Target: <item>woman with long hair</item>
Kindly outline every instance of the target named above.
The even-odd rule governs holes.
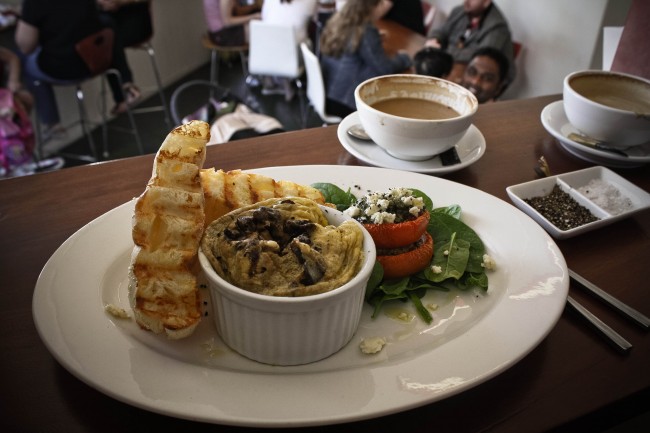
[[[380,33],[375,24],[393,5],[389,0],[355,0],[346,2],[327,22],[320,39],[321,64],[326,85],[327,109],[329,113],[344,117],[355,111],[354,91],[358,84],[372,77],[404,71],[411,66],[411,60],[408,54],[400,52],[392,58],[387,55],[383,47]]]

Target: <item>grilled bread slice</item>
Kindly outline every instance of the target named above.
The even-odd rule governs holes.
[[[271,198],[277,198],[293,196],[308,198],[320,204],[326,204],[321,192],[313,187],[301,185],[290,181],[277,181],[264,175],[245,173],[240,170],[225,171],[212,169],[200,170],[201,182],[205,199],[205,224],[206,228],[212,221],[235,209],[262,201]]]
[[[200,298],[197,282],[197,253],[204,226],[204,198],[199,173],[205,160],[206,144],[209,139],[209,126],[206,122],[194,121],[173,129],[162,144],[154,160],[152,175],[142,195],[136,199],[132,230],[134,244],[129,271],[129,300],[137,323],[143,328],[158,334],[165,334],[172,339],[184,338],[192,334],[201,319]]]

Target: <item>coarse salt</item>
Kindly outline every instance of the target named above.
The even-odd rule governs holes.
[[[624,195],[613,185],[598,178],[591,180],[584,186],[576,190],[604,210],[613,215],[617,215],[630,210],[633,206],[632,201]]]

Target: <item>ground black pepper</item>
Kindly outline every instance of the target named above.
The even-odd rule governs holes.
[[[599,219],[591,213],[588,209],[581,205],[565,192],[556,184],[551,193],[545,196],[535,197],[523,200],[530,205],[554,225],[561,230],[567,230],[581,226]]]

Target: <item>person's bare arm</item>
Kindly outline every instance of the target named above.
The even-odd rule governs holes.
[[[39,32],[38,28],[27,23],[19,19],[15,32],[15,38],[16,44],[21,51],[25,54],[29,54],[33,52],[38,46],[39,40]]]
[[[229,26],[245,24],[254,19],[261,19],[261,13],[259,12],[254,13],[246,15],[237,16],[233,14],[233,0],[222,0],[220,3],[221,15],[225,25]]]
[[[22,88],[21,80],[21,69],[20,60],[17,55],[10,50],[4,47],[0,47],[0,61],[8,66],[8,72],[7,87],[11,92],[16,92]]]

